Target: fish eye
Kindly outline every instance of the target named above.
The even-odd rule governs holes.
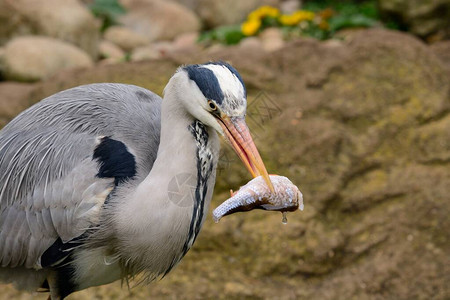
[[[212,111],[216,111],[217,110],[217,106],[216,105],[213,101],[209,100],[208,103],[208,105]]]

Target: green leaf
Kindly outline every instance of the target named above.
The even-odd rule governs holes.
[[[90,6],[91,11],[95,14],[101,15],[105,15],[118,16],[125,13],[126,11],[122,5],[117,1],[119,0],[95,0]]]
[[[107,27],[118,24],[117,17],[126,12],[125,8],[116,0],[95,0],[89,7],[92,13],[98,18],[102,19],[103,23],[101,29],[102,33]]]
[[[344,28],[359,27],[372,27],[376,25],[378,23],[373,19],[369,18],[363,15],[337,15],[329,20],[330,28],[331,31],[336,31]]]
[[[240,25],[234,25],[230,26],[222,26],[207,32],[202,33],[199,39],[199,42],[216,41],[224,44],[231,45],[239,43],[245,36],[242,34],[241,30]]]

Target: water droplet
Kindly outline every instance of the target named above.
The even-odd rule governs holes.
[[[287,223],[287,212],[285,211],[283,212],[282,213],[282,223],[286,225]]]

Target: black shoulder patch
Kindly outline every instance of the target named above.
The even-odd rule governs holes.
[[[214,73],[210,70],[201,66],[197,64],[195,65],[189,65],[183,68],[188,72],[189,78],[195,82],[203,94],[207,99],[214,100],[220,105],[223,102],[224,96],[217,78]]]
[[[115,178],[115,185],[117,185],[128,179],[133,178],[136,174],[136,163],[134,155],[129,152],[125,144],[120,141],[106,137],[102,138],[100,144],[95,149],[93,155],[93,159],[98,161],[99,165],[99,171],[97,175],[100,178]]]

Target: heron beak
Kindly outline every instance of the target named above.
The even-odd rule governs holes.
[[[250,134],[250,132],[244,118],[242,118],[223,116],[224,117],[217,118],[220,125],[228,140],[235,151],[253,177],[262,176],[270,189],[274,193],[274,189],[265,166],[256,147]]]

